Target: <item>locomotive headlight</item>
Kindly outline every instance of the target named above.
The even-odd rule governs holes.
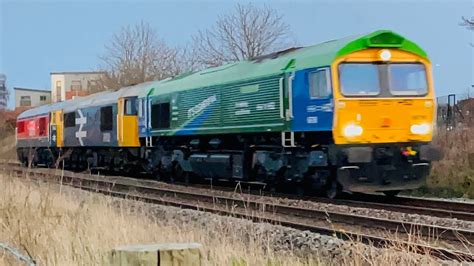
[[[356,137],[362,135],[363,131],[363,129],[361,126],[353,124],[349,124],[351,125],[347,125],[343,130],[343,133],[345,137]]]
[[[384,49],[380,51],[379,51],[378,55],[379,59],[385,62],[390,60],[392,55],[391,54],[390,50]]]
[[[422,123],[424,124],[415,124],[410,127],[410,130],[412,134],[421,135],[425,135],[430,133],[431,131],[431,125],[427,123]]]

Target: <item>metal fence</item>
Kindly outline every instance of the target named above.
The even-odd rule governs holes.
[[[450,94],[450,95],[438,97],[437,100],[438,107],[437,112],[437,124],[439,128],[444,127],[449,130],[453,129],[457,127],[470,127],[474,126],[474,95],[464,94]]]

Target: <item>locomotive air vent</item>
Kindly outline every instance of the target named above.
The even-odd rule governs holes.
[[[378,102],[376,101],[370,100],[366,100],[368,101],[359,101],[359,106],[364,107],[366,107],[377,106]]]
[[[413,105],[413,101],[411,100],[400,100],[402,101],[398,101],[398,104],[402,105],[409,106]]]

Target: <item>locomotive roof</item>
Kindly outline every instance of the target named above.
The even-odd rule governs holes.
[[[101,92],[93,94],[86,96],[80,97],[70,100],[44,105],[35,108],[29,109],[21,113],[18,117],[18,119],[26,118],[40,115],[44,115],[56,110],[62,109],[65,110],[70,110],[70,109],[75,107],[80,104],[80,103],[88,100],[92,97],[99,97],[100,95],[104,95],[109,93],[111,92],[106,91],[105,92]]]
[[[83,97],[77,98],[77,101],[72,101],[66,106],[63,109],[65,113],[74,111],[81,108],[97,106],[98,105],[106,105],[115,100],[116,103],[118,96],[117,98],[118,91],[103,91],[105,92],[101,92],[89,95],[85,97]]]
[[[117,102],[118,98],[125,97],[138,96],[139,91],[149,87],[158,82],[156,81],[152,81],[131,86],[125,87],[117,91],[105,91],[96,93],[86,96],[80,97],[70,100],[50,104],[41,106],[27,110],[22,113],[18,116],[18,120],[19,119],[40,115],[44,115],[56,110],[62,109],[66,112],[70,112],[75,110],[79,108],[91,107],[105,105]]]
[[[380,30],[369,34],[352,36],[311,46],[299,48],[293,48],[283,51],[221,66],[207,69],[194,73],[186,73],[173,78],[160,81],[153,81],[125,87],[117,91],[106,91],[62,102],[50,104],[27,110],[19,115],[18,119],[45,114],[55,110],[62,109],[66,112],[75,110],[79,108],[103,105],[117,102],[118,98],[133,96],[145,97],[149,95],[159,95],[184,90],[226,84],[289,72],[302,69],[324,66],[329,66],[336,58],[359,50],[376,47],[381,48],[387,47],[395,48],[413,53],[427,59],[427,54],[415,43],[396,33],[386,30]]]
[[[265,56],[258,57],[253,59],[232,63],[217,67],[207,69],[194,73],[181,75],[167,81],[162,82],[158,86],[148,88],[151,90],[142,90],[139,97],[144,97],[148,95],[159,95],[184,90],[225,84],[245,80],[249,80],[272,75],[275,75],[302,69],[323,66],[329,66],[336,58],[359,50],[376,47],[379,48],[385,47],[401,49],[421,56],[427,58],[426,54],[418,45],[396,33],[386,30],[380,30],[369,34],[352,36],[315,45],[301,48],[293,48]]]

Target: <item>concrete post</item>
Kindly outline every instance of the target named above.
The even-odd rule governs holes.
[[[201,245],[197,243],[165,243],[163,244],[139,245],[124,246],[113,249],[110,255],[110,265],[113,266],[170,266],[201,266],[201,255],[200,251]]]

